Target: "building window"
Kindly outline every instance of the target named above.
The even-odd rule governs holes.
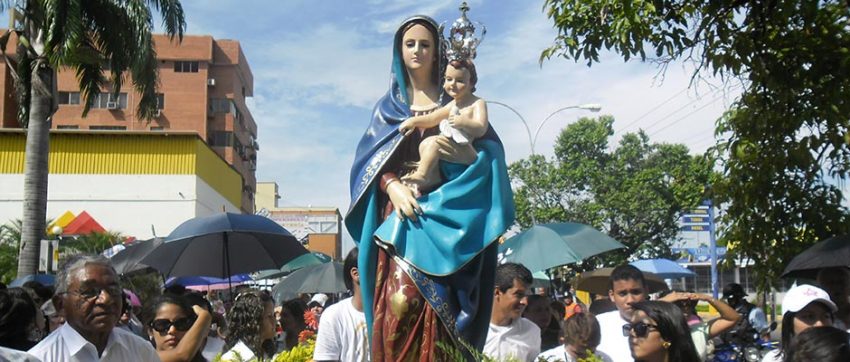
[[[229,131],[212,131],[209,137],[209,145],[215,147],[228,147],[233,145],[233,132]]]
[[[164,131],[164,127],[162,126],[151,126],[150,129],[152,131]]]
[[[165,102],[164,94],[162,93],[156,93],[157,110],[158,109],[164,109],[164,100]]]
[[[231,111],[231,100],[224,98],[209,98],[209,113],[227,113]]]
[[[58,97],[58,103],[61,105],[80,105],[80,92],[59,92]]]
[[[91,108],[110,109],[127,109],[127,93],[119,93],[117,99],[110,93],[101,93],[96,96]]]
[[[89,127],[90,130],[126,130],[126,126],[98,126],[94,125]]]
[[[57,129],[79,129],[79,126],[77,125],[57,125]]]
[[[197,73],[199,68],[199,61],[174,61],[174,72],[188,72]]]

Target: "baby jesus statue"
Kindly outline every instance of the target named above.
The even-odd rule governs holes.
[[[440,184],[441,180],[438,164],[441,154],[441,150],[438,139],[454,142],[457,147],[468,148],[472,154],[476,153],[471,143],[485,134],[489,126],[487,113],[486,102],[473,94],[477,80],[477,75],[474,64],[471,59],[452,60],[446,68],[445,74],[444,91],[454,99],[443,107],[429,114],[409,118],[400,124],[399,131],[406,136],[418,129],[424,129],[439,126],[440,134],[427,137],[421,141],[419,148],[420,160],[417,169],[409,174],[402,177],[401,181],[411,186],[419,192],[428,191]]]

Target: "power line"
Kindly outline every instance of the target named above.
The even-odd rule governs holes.
[[[642,119],[671,101],[675,98],[687,91],[690,88],[686,87],[686,88],[672,96],[666,100],[651,109],[627,125],[619,129],[614,133],[619,133],[635,124]]]
[[[715,103],[719,99],[723,98],[723,94],[714,98],[710,101],[702,106],[686,114],[680,118],[668,124],[660,129],[656,130],[656,131],[649,135],[651,137],[678,123],[685,119],[689,116]]]

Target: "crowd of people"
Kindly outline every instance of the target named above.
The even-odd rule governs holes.
[[[240,291],[226,308],[211,303],[204,294],[178,287],[166,288],[162,294],[143,302],[133,291],[123,289],[108,259],[100,256],[75,256],[66,262],[57,276],[54,290],[32,281],[21,287],[0,289],[0,361],[229,361],[272,360],[276,354],[294,348],[315,333],[314,361],[369,361],[371,356],[355,248],[344,260],[344,281],[352,296],[333,303],[326,294],[289,300],[276,305],[268,292],[249,289]],[[642,272],[631,265],[617,266],[610,275],[608,295],[594,301],[588,306],[580,304],[569,291],[553,297],[531,293],[532,273],[521,264],[507,263],[497,266],[492,307],[483,355],[495,360],[544,361],[707,361],[714,349],[733,344],[739,345],[769,338],[770,329],[763,311],[747,301],[744,289],[736,283],[725,286],[722,300],[707,295],[682,291],[663,292],[651,299]],[[846,331],[850,274],[844,268],[821,273],[819,286],[804,284],[794,286],[784,295],[780,347],[765,354],[762,361],[850,361],[850,337]],[[707,322],[695,311],[698,302],[708,303],[720,316]]]
[[[277,353],[295,348],[317,330],[314,360],[319,361],[367,361],[369,351],[357,269],[357,249],[347,255],[344,266],[346,287],[354,294],[331,305],[328,295],[317,294],[308,300],[297,298],[282,302],[278,307],[267,291],[248,289],[239,291],[227,306],[212,304],[206,295],[180,286],[173,286],[163,289],[161,294],[142,302],[134,291],[122,288],[119,278],[108,259],[102,256],[78,255],[66,261],[57,275],[55,286],[47,287],[37,282],[29,282],[20,287],[0,288],[0,361],[192,361],[271,361]]]

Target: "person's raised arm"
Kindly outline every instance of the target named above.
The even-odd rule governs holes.
[[[201,349],[204,340],[208,334],[212,319],[212,317],[206,309],[194,304],[193,310],[197,316],[197,318],[191,327],[182,338],[174,349],[163,351],[157,351],[162,362],[177,362],[190,361]]]
[[[732,328],[742,316],[737,311],[725,302],[706,294],[695,294],[695,299],[705,301],[707,302],[719,312],[720,316],[718,319],[713,320],[710,324],[708,335],[709,338],[713,338]]]

